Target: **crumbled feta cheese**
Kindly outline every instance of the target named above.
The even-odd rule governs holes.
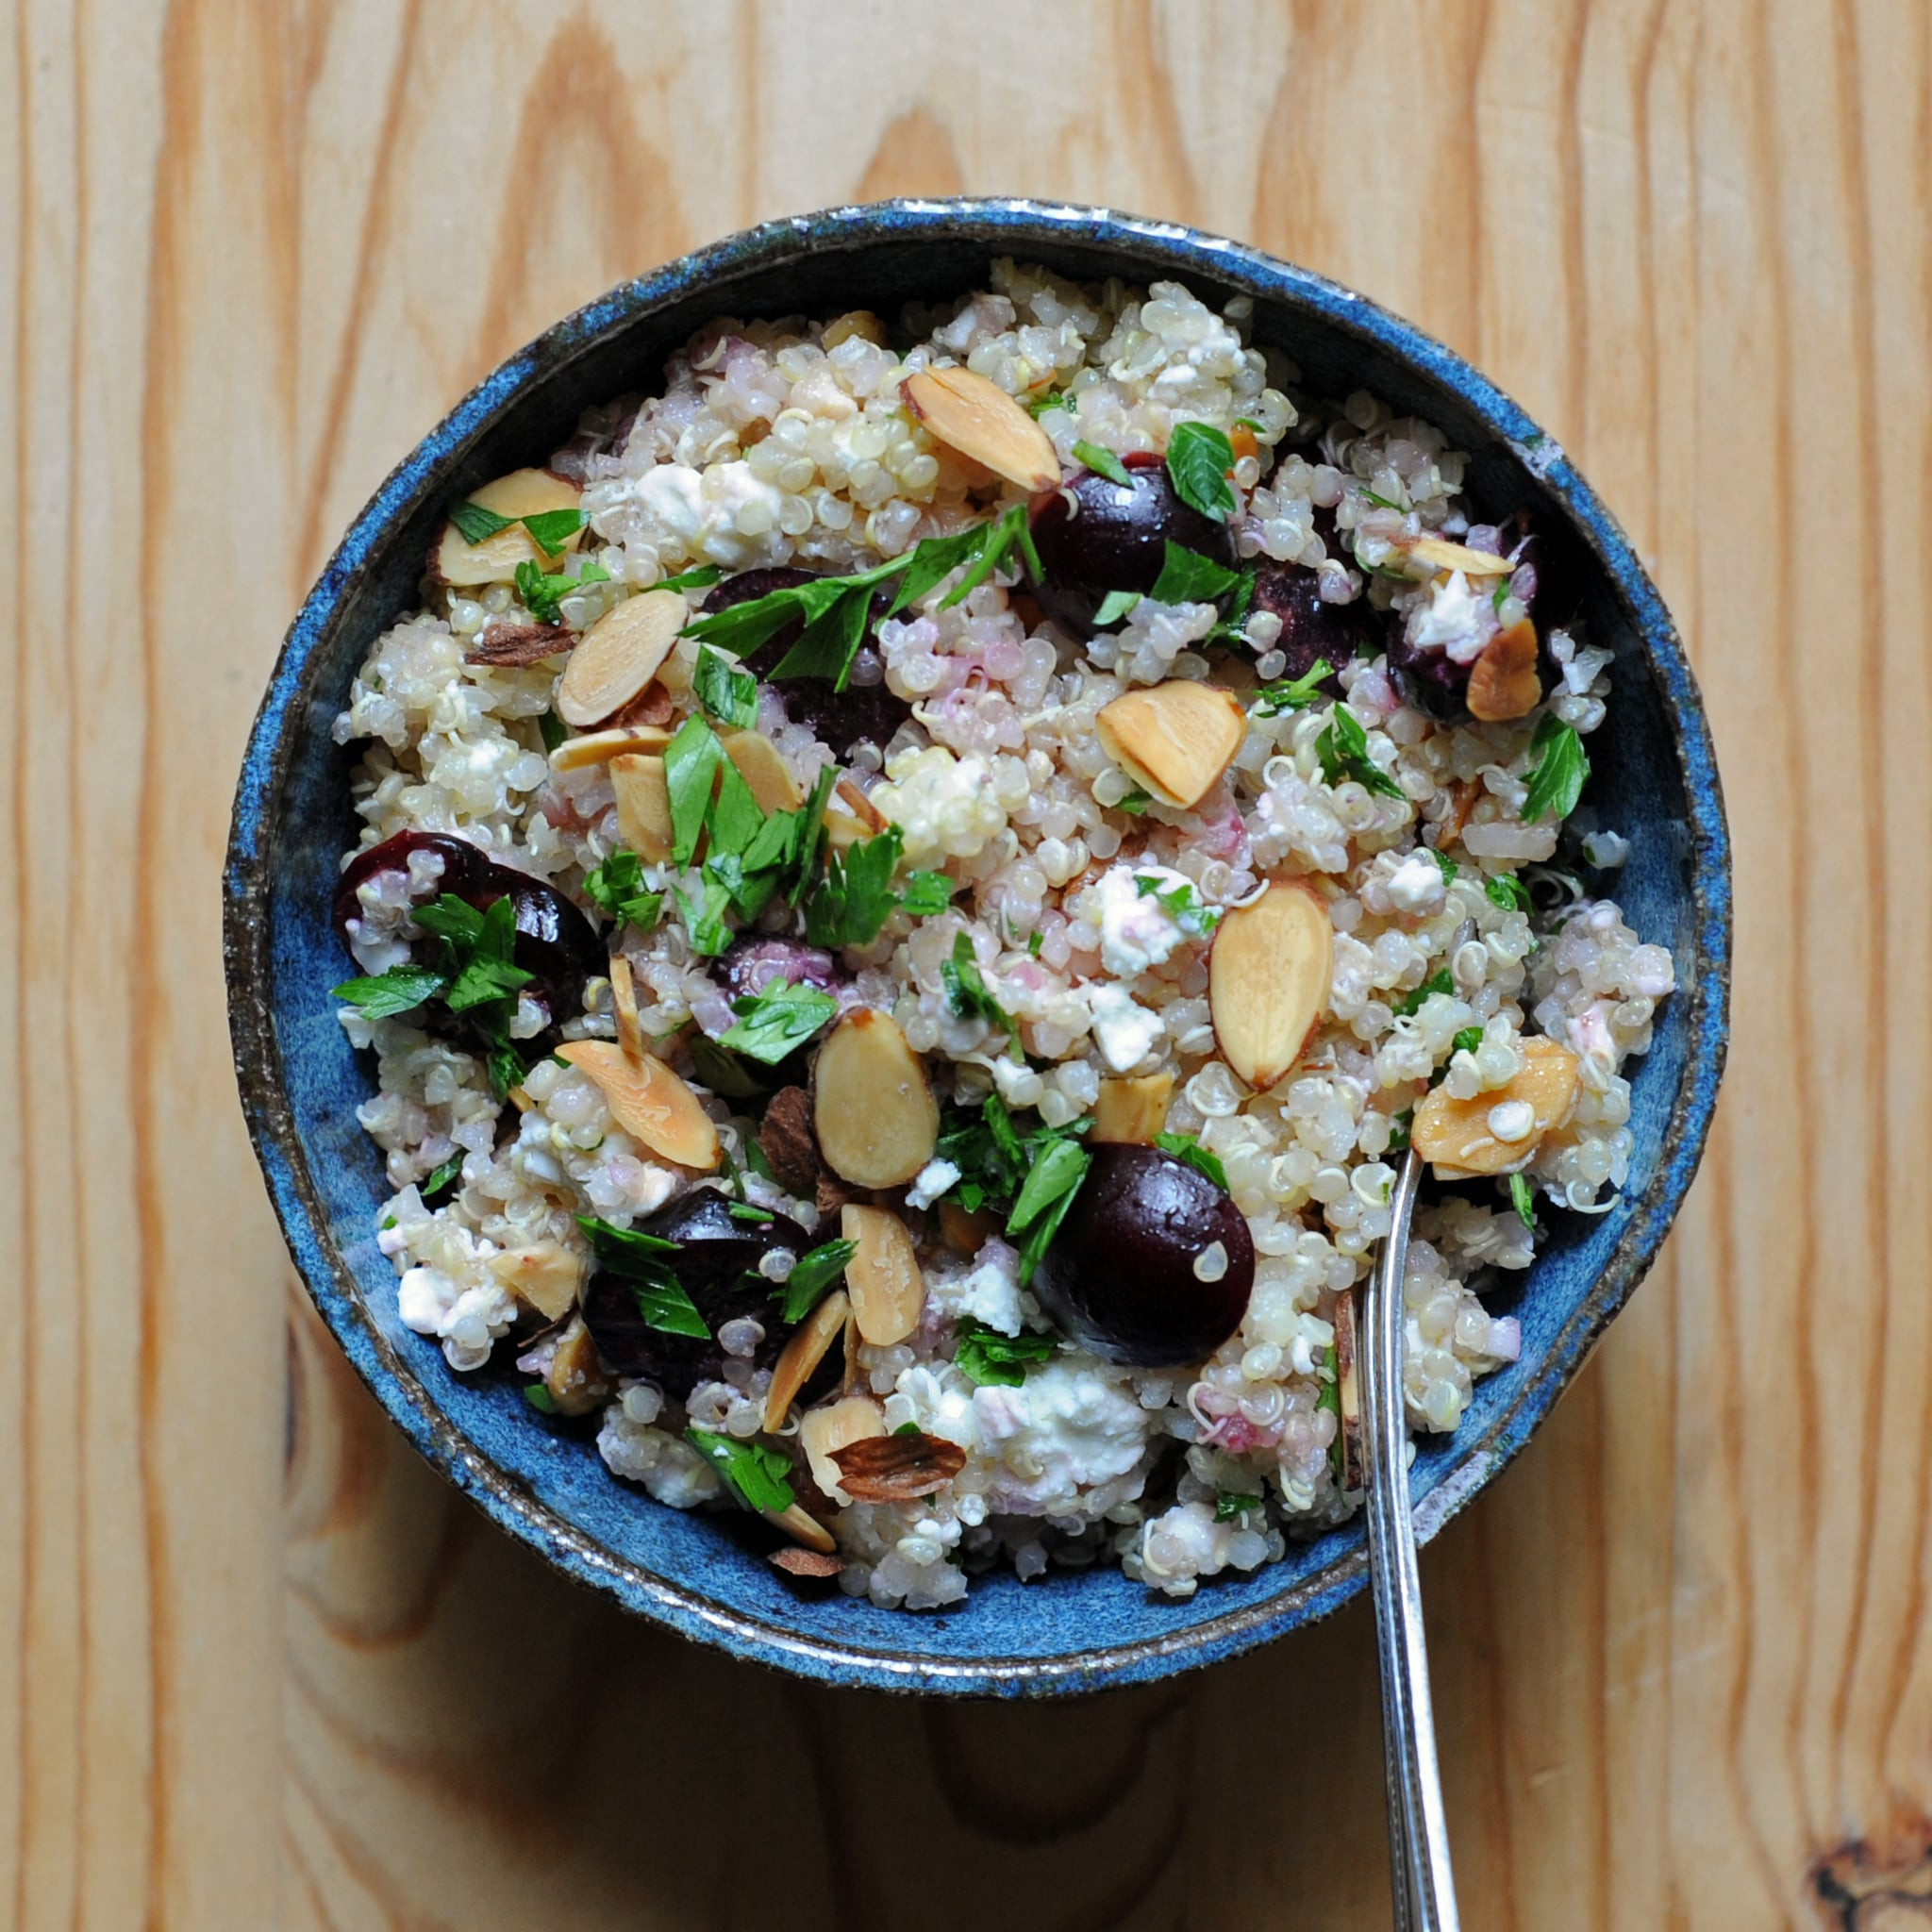
[[[1390,901],[1401,912],[1413,915],[1434,912],[1442,907],[1445,897],[1445,885],[1441,870],[1425,852],[1415,852],[1407,857],[1388,878],[1386,888]]]
[[[1016,1251],[1005,1241],[993,1238],[982,1246],[970,1270],[936,1271],[928,1279],[928,1302],[933,1310],[953,1322],[968,1317],[1010,1337],[1019,1335],[1024,1324]]]
[[[640,1482],[656,1500],[675,1508],[690,1509],[718,1494],[723,1485],[713,1466],[687,1443],[658,1428],[631,1420],[625,1401],[611,1404],[605,1411],[596,1443],[603,1459],[615,1474]]]
[[[1112,1481],[1134,1469],[1145,1451],[1151,1419],[1136,1398],[1126,1374],[1077,1352],[1063,1352],[1030,1371],[1022,1386],[978,1388],[973,1403],[987,1458],[996,1464],[985,1486],[991,1508],[1007,1512],[1043,1513],[1075,1506],[1079,1490]]]
[[[629,488],[650,520],[677,540],[688,553],[732,569],[749,568],[767,559],[769,535],[775,529],[784,496],[774,486],[760,479],[746,461],[735,460],[715,464],[702,474],[685,464],[662,463],[641,474]]]
[[[1099,984],[1089,989],[1093,1035],[1108,1066],[1118,1073],[1125,1073],[1146,1057],[1164,1028],[1160,1016],[1136,1004],[1124,987],[1118,984]]]
[[[1186,875],[1165,867],[1119,865],[1110,868],[1098,882],[1101,915],[1103,964],[1109,973],[1129,980],[1150,966],[1164,962],[1187,936],[1184,927],[1160,902],[1158,893],[1181,890],[1192,896],[1194,888]],[[1155,883],[1155,891],[1145,892],[1138,882],[1143,878]]]
[[[936,865],[947,858],[973,858],[1006,827],[1006,814],[997,798],[987,761],[975,754],[960,758],[941,745],[902,752],[888,766],[889,781],[871,791],[871,804],[902,830],[906,861],[914,867]]]
[[[923,1168],[908,1191],[907,1202],[909,1207],[923,1210],[928,1208],[958,1180],[960,1171],[955,1163],[936,1158]]]
[[[477,1369],[488,1359],[493,1340],[508,1331],[515,1316],[515,1297],[487,1265],[496,1246],[441,1215],[408,1229],[416,1264],[404,1271],[397,1284],[397,1313],[411,1331],[439,1339],[451,1367],[460,1370]]]
[[[1446,580],[1439,579],[1432,584],[1429,602],[1409,615],[1408,641],[1415,649],[1441,649],[1457,664],[1473,663],[1497,627],[1493,609],[1488,595],[1473,588],[1462,571],[1453,571]]]

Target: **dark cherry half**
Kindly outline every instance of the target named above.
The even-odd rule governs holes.
[[[1291,681],[1305,675],[1318,660],[1326,660],[1336,674],[1353,657],[1380,655],[1388,642],[1391,626],[1388,614],[1377,610],[1362,597],[1347,605],[1325,602],[1319,595],[1319,573],[1302,566],[1263,558],[1257,570],[1252,609],[1278,616],[1282,628],[1274,646],[1288,658],[1280,677]],[[1342,687],[1338,674],[1323,680],[1319,689],[1335,696],[1341,696]]]
[[[1231,530],[1183,503],[1174,491],[1162,456],[1141,451],[1122,458],[1131,479],[1125,487],[1090,471],[1079,471],[1059,490],[1042,493],[1032,505],[1029,525],[1044,575],[1035,592],[1044,614],[1078,639],[1091,636],[1098,608],[1111,591],[1151,591],[1162,570],[1169,540],[1231,569],[1236,561]]]
[[[766,1333],[751,1358],[755,1367],[772,1368],[792,1329],[782,1322],[776,1285],[755,1273],[766,1252],[782,1246],[802,1257],[814,1243],[804,1228],[782,1215],[762,1222],[734,1219],[725,1197],[709,1188],[695,1191],[637,1224],[638,1231],[680,1243],[679,1254],[664,1257],[709,1326],[707,1339],[670,1334],[645,1324],[632,1282],[606,1267],[591,1274],[581,1297],[581,1313],[602,1357],[615,1374],[649,1380],[674,1400],[684,1401],[698,1382],[722,1379],[726,1357],[716,1338],[719,1328],[736,1319],[758,1321]]]
[[[1178,1367],[1208,1358],[1237,1331],[1245,1311],[1254,1279],[1255,1253],[1247,1221],[1225,1193],[1193,1166],[1154,1148],[1122,1143],[1094,1146],[1092,1165],[1058,1236],[1035,1274],[1031,1289],[1046,1312],[1064,1332],[1105,1359],[1138,1367]],[[1226,1262],[1217,1278],[1204,1281],[1195,1272],[1198,1257],[1218,1241]]]
[[[824,679],[787,679],[776,685],[791,720],[807,727],[842,759],[857,742],[871,741],[882,748],[910,714],[910,705],[883,685],[851,686],[840,693]],[[707,595],[702,609],[709,613],[814,580],[812,572],[791,566],[748,571],[717,584]],[[762,681],[770,681],[773,671],[804,632],[804,621],[794,619],[742,659],[743,667]]]

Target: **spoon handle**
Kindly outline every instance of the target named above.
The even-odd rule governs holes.
[[[1368,1486],[1368,1538],[1381,1679],[1391,1866],[1398,1932],[1459,1932],[1441,1783],[1409,1494],[1402,1373],[1406,1258],[1422,1163],[1411,1147],[1391,1199],[1392,1222],[1371,1282],[1362,1396]]]

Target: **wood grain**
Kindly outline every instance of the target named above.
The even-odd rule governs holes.
[[[1487,1928],[1897,1927],[1932,1919],[1931,1203],[1919,1118],[1931,1084],[1932,645],[1924,613],[1932,505],[1932,22],[1922,0],[1183,0],[624,4],[624,0],[9,0],[0,47],[0,513],[19,534],[4,604],[0,979],[17,1103],[0,1112],[0,1222],[14,1237],[0,1412],[0,1922],[9,1928],[383,1928],[833,1926],[1351,1927],[1386,1924],[1373,1652],[1359,1610],[1208,1675],[1064,1709],[939,1708],[810,1690],[660,1636],[553,1578],[415,1464],[346,1371],[294,1289],[244,1144],[225,1069],[215,892],[232,770],[281,627],[344,523],[407,444],[502,354],[608,283],[755,218],[889,192],[1016,192],[1108,203],[1241,235],[1366,290],[1472,355],[1577,456],[1655,567],[1697,659],[1725,768],[1739,857],[1739,967],[1729,1091],[1705,1173],[1662,1263],[1526,1458],[1424,1557],[1466,1921]]]

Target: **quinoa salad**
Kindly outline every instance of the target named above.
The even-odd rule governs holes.
[[[1272,1561],[1357,1508],[1364,1481],[1355,1379],[1357,1307],[1407,1148],[1427,1164],[1407,1266],[1404,1391],[1412,1431],[1454,1431],[1479,1379],[1520,1353],[1508,1304],[1554,1217],[1604,1213],[1628,1176],[1628,1057],[1645,1052],[1674,962],[1604,895],[1624,856],[1611,801],[1586,795],[1589,741],[1617,696],[1563,568],[1524,512],[1483,523],[1462,494],[1465,457],[1366,392],[1324,399],[1251,335],[1244,298],[1215,310],[1177,283],[1081,285],[1000,259],[980,291],[896,316],[714,322],[672,357],[655,391],[590,410],[565,446],[448,506],[413,608],[374,642],[337,724],[363,827],[332,908],[355,973],[328,994],[375,1078],[358,1119],[388,1162],[375,1239],[396,1271],[397,1312],[461,1374],[514,1378],[535,1428],[578,1439],[649,1507],[732,1511],[796,1584],[921,1610],[963,1599],[974,1574],[1111,1564],[1170,1596]]]

